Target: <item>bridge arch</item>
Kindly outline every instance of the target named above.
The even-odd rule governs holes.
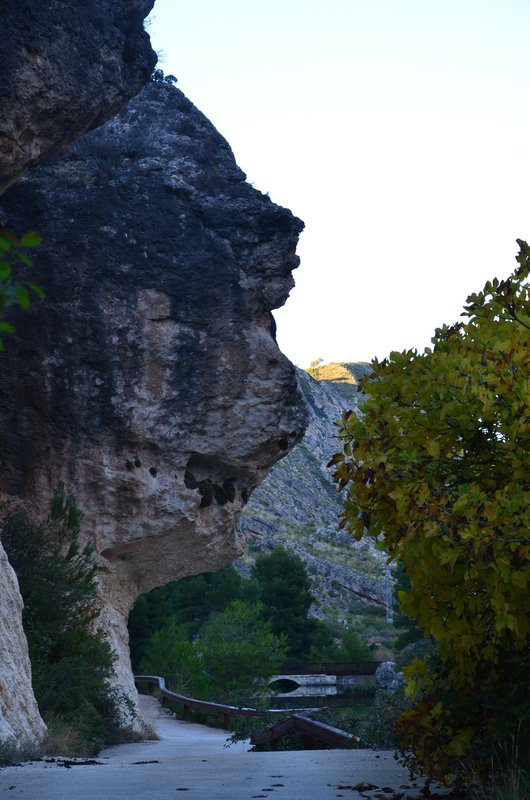
[[[274,676],[269,682],[269,687],[274,690],[283,693],[288,693],[295,690],[299,688],[301,684],[297,681],[295,677],[279,676]]]

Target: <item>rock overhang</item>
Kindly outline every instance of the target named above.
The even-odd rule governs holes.
[[[186,575],[218,568],[237,557],[243,544],[233,528],[239,512],[267,470],[302,438],[307,413],[297,386],[294,367],[277,347],[271,311],[285,301],[293,284],[291,272],[298,264],[296,245],[303,223],[247,183],[227,143],[209,122],[175,87],[150,83],[120,116],[85,137],[67,153],[36,169],[6,193],[1,201],[10,227],[21,231],[30,225],[40,230],[45,240],[37,258],[36,273],[47,297],[16,322],[19,333],[6,350],[0,404],[3,460],[0,476],[5,493],[23,498],[44,509],[59,479],[65,482],[85,514],[84,532],[99,554],[103,600],[108,606],[107,625],[124,660],[124,618],[138,593]]]

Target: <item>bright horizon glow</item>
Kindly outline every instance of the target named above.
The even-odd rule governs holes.
[[[276,312],[279,346],[293,362],[304,368],[318,356],[327,361],[354,361],[386,356],[391,350],[428,346],[436,326],[457,322],[468,294],[481,290],[487,279],[506,276],[515,268],[516,238],[530,239],[530,111],[528,85],[530,73],[530,6],[522,0],[349,0],[235,0],[191,2],[156,0],[149,29],[154,49],[165,53],[158,66],[177,77],[179,87],[229,142],[249,181],[306,222],[299,246],[301,266],[294,274],[296,285],[284,307]]]

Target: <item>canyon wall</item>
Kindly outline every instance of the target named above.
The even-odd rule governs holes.
[[[87,131],[113,116],[148,80],[157,59],[142,23],[153,4],[153,0],[93,0],[80,4],[57,0],[45,6],[32,0],[3,0],[0,10],[3,43],[0,52],[0,194],[35,163],[65,148]],[[32,693],[31,674],[26,642],[21,623],[22,604],[15,577],[1,548],[0,564],[0,738],[39,740],[45,729]],[[19,233],[33,226],[29,210]],[[0,209],[0,228],[8,223]],[[7,376],[5,363],[1,372]]]
[[[153,6],[153,0],[92,0],[80,4],[59,0],[45,4],[29,0],[3,0],[0,10],[2,29],[2,46],[0,50],[0,193],[40,159],[65,148],[83,134],[116,114],[145,84],[157,60],[142,22]]]
[[[37,705],[31,689],[31,671],[26,640],[22,626],[22,611],[23,605],[16,576],[8,561],[5,552],[0,542],[0,596],[2,605],[0,615],[0,741],[13,739],[18,742],[34,741],[42,737],[46,729],[38,711]]]
[[[295,251],[302,223],[247,183],[226,141],[181,92],[172,86],[151,83],[114,119],[84,137],[65,154],[35,169],[6,192],[0,201],[8,227],[18,232],[30,227],[41,231],[45,240],[36,257],[35,278],[47,294],[45,300],[15,318],[17,337],[10,337],[0,378],[0,485],[5,496],[17,497],[43,516],[57,483],[63,479],[85,516],[84,533],[98,552],[103,608],[101,620],[119,656],[119,684],[134,696],[128,655],[126,623],[128,612],[137,595],[182,576],[219,568],[240,555],[242,544],[233,527],[241,510],[270,467],[302,438],[307,416],[293,367],[277,348],[271,311],[284,303],[293,285],[291,271],[299,264]]]
[[[268,554],[280,545],[291,550],[304,560],[311,579],[314,601],[309,614],[352,630],[359,627],[366,611],[374,622],[385,615],[389,577],[385,554],[376,550],[371,540],[356,542],[351,535],[337,529],[344,499],[332,479],[333,469],[327,466],[331,458],[341,448],[335,423],[347,409],[359,413],[364,397],[358,390],[358,379],[370,369],[370,364],[362,363],[324,364],[307,372],[297,368],[298,382],[309,410],[309,419],[303,442],[274,466],[252,496],[238,523],[238,529],[247,541],[246,553],[234,566],[248,578],[257,555]]]

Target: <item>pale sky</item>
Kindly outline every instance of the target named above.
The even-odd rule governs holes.
[[[280,348],[302,368],[320,356],[326,361],[370,360],[404,348],[428,346],[435,327],[458,319],[467,295],[482,288],[487,279],[507,276],[515,266],[516,238],[530,239],[530,2],[519,0],[156,0],[149,30],[155,50],[162,51],[161,69],[178,77],[178,86],[228,140],[249,181],[306,222],[298,250],[303,263],[294,274],[296,285],[283,309],[275,312]]]

